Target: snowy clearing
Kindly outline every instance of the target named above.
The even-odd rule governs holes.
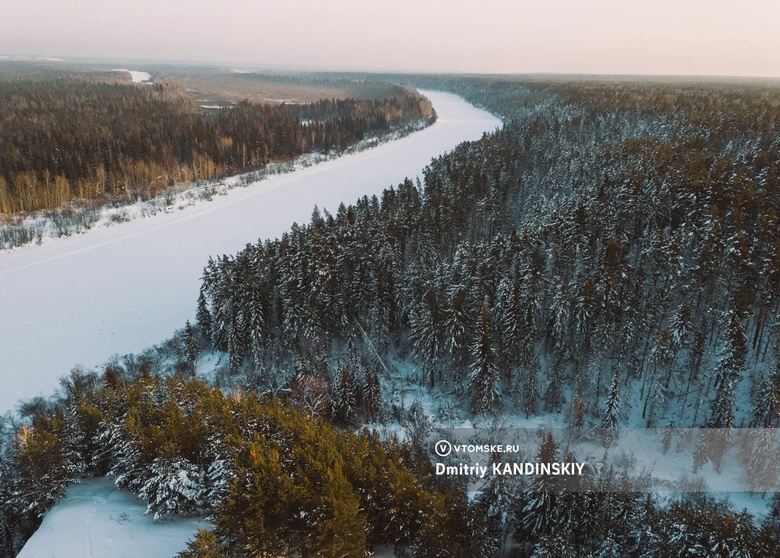
[[[60,378],[78,363],[90,367],[104,362],[112,355],[136,352],[165,339],[194,315],[200,275],[208,257],[236,252],[247,243],[280,235],[294,222],[307,223],[315,205],[335,213],[340,202],[350,203],[360,196],[376,194],[408,177],[416,177],[431,158],[501,125],[498,119],[451,94],[425,91],[440,117],[434,125],[397,141],[288,174],[275,176],[246,188],[236,188],[210,202],[172,213],[163,213],[35,246],[30,246],[0,255],[0,306],[6,319],[0,321],[0,372],[4,383],[0,411],[13,409],[20,399],[52,394]]]
[[[763,517],[768,513],[771,497],[759,491],[750,493],[742,446],[746,436],[758,436],[759,429],[736,430],[731,438],[719,472],[710,461],[694,472],[694,455],[702,429],[692,428],[676,429],[670,437],[670,446],[667,452],[663,452],[663,440],[667,429],[621,428],[616,439],[606,447],[598,429],[567,429],[567,416],[562,413],[547,413],[526,418],[518,409],[509,409],[486,416],[470,416],[467,402],[440,386],[432,390],[423,384],[420,366],[410,361],[391,361],[391,373],[381,378],[385,403],[398,408],[409,409],[416,403],[420,404],[428,423],[426,443],[430,445],[441,439],[463,444],[519,444],[522,448],[522,454],[507,454],[505,461],[534,462],[541,442],[541,432],[552,432],[556,441],[573,452],[579,463],[604,464],[602,472],[613,466],[617,476],[624,472],[632,479],[645,478],[642,491],[668,498],[683,492],[708,492],[716,497],[729,500],[736,511],[746,510],[757,517]],[[385,438],[394,437],[402,440],[408,436],[407,426],[393,419],[385,424],[375,423],[368,426]],[[476,452],[465,452],[451,457],[450,462],[487,463],[490,457]],[[220,353],[204,352],[199,369],[207,370],[216,368]],[[484,482],[478,479],[472,479],[472,497]],[[567,392],[566,398],[571,399],[574,395]]]
[[[67,558],[117,558],[143,556],[172,556],[186,548],[186,543],[198,528],[209,528],[210,524],[199,518],[176,518],[170,521],[155,524],[151,515],[144,515],[146,505],[131,492],[114,488],[112,478],[86,479],[80,484],[69,487],[66,499],[47,513],[41,526],[19,554],[19,558],[44,558],[48,557]]]

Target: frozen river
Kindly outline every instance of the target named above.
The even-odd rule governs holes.
[[[13,408],[19,400],[53,393],[59,378],[77,364],[91,367],[106,361],[111,355],[137,352],[170,336],[194,315],[200,277],[209,256],[235,252],[259,238],[276,238],[294,222],[307,223],[315,204],[334,213],[340,202],[350,203],[363,195],[379,194],[383,189],[418,175],[430,160],[466,140],[473,140],[501,125],[498,119],[451,94],[425,91],[440,117],[434,125],[405,138],[365,151],[283,175],[278,175],[251,186],[231,190],[228,195],[180,211],[137,220],[36,246],[31,246],[0,255],[0,413]]]

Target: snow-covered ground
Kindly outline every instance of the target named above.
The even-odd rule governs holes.
[[[40,528],[24,547],[18,558],[91,558],[170,557],[186,548],[186,543],[198,528],[210,528],[210,524],[198,518],[177,518],[161,523],[154,523],[151,516],[144,515],[146,505],[129,491],[116,489],[111,479],[87,479],[80,484],[69,487],[66,499],[47,513]]]
[[[578,463],[586,464],[591,472],[597,471],[603,475],[611,466],[617,479],[625,472],[628,477],[641,482],[635,489],[669,499],[683,492],[708,492],[717,499],[728,500],[735,511],[745,510],[761,519],[768,513],[773,490],[780,488],[775,480],[762,488],[749,487],[758,480],[750,476],[745,458],[745,441],[748,436],[756,439],[762,431],[758,429],[736,429],[727,437],[728,445],[718,471],[710,460],[694,471],[694,455],[703,430],[694,428],[678,428],[670,432],[663,428],[652,429],[624,427],[610,444],[606,446],[599,430],[588,427],[574,430],[567,428],[570,419],[565,412],[536,415],[527,417],[508,403],[503,411],[484,416],[475,416],[469,413],[467,400],[440,385],[431,390],[423,381],[420,368],[413,361],[388,361],[390,372],[381,378],[383,396],[387,405],[408,410],[418,403],[427,421],[425,440],[433,459],[451,465],[459,463],[489,465],[492,455],[476,451],[456,451],[446,459],[437,458],[433,451],[433,444],[442,439],[455,444],[514,444],[520,447],[519,452],[504,455],[504,462],[535,462],[543,434],[550,432],[559,446],[560,458],[568,451],[572,451]],[[384,438],[393,437],[404,440],[408,435],[407,424],[391,418],[388,422],[368,425]],[[221,354],[209,352],[203,355],[200,370],[213,370]],[[473,477],[471,487],[474,495],[485,481]],[[663,450],[663,438],[670,433],[668,450]],[[768,454],[763,465],[769,468],[773,456]],[[769,429],[770,436],[776,440],[779,434]],[[485,479],[493,476],[489,469]]]
[[[14,408],[20,399],[52,394],[60,378],[78,363],[90,367],[106,361],[113,354],[136,352],[167,338],[187,319],[193,319],[201,272],[209,256],[236,252],[249,242],[280,235],[294,222],[307,223],[315,204],[335,213],[340,202],[350,203],[363,194],[374,195],[408,177],[416,177],[431,158],[501,125],[498,119],[451,94],[425,91],[440,117],[434,125],[397,141],[287,174],[275,176],[245,188],[236,188],[212,201],[170,213],[163,213],[35,246],[29,246],[0,255],[0,378],[4,386],[0,396],[0,413]]]

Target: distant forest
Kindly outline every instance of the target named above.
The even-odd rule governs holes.
[[[260,239],[234,255],[216,256],[205,265],[196,321],[170,342],[165,358],[129,357],[99,375],[72,372],[58,398],[24,404],[21,424],[7,424],[3,443],[0,542],[12,553],[77,475],[112,473],[118,483],[145,495],[151,513],[177,513],[197,509],[215,517],[215,531],[198,533],[185,557],[249,556],[299,552],[303,556],[363,556],[376,544],[392,543],[399,557],[554,557],[779,556],[780,498],[775,494],[767,518],[757,518],[705,493],[662,499],[636,490],[636,481],[612,471],[597,479],[582,479],[579,493],[559,491],[558,480],[542,475],[516,484],[494,478],[470,501],[464,485],[435,479],[419,441],[427,423],[419,404],[399,405],[380,387],[387,368],[410,363],[420,369],[420,383],[457,402],[468,418],[561,413],[572,428],[667,427],[777,427],[780,420],[780,183],[780,89],[758,85],[534,82],[503,78],[419,78],[419,86],[447,88],[503,117],[504,128],[434,159],[419,182],[409,181],[328,213],[315,208],[311,220],[274,240]],[[231,397],[192,378],[205,350],[223,351],[227,365],[216,371],[216,381]],[[398,422],[410,433],[406,444],[354,432],[363,424]],[[577,460],[548,435],[537,457],[539,461]],[[311,458],[307,448],[321,435],[330,447],[327,467]],[[718,450],[701,439],[692,468],[719,459]],[[744,450],[747,461],[779,450],[759,443]],[[378,469],[366,462],[378,454]],[[751,471],[754,478],[773,472]]]
[[[0,79],[0,215],[55,208],[70,202],[100,202],[149,197],[176,183],[211,179],[262,167],[270,161],[286,161],[308,151],[341,150],[359,140],[417,120],[434,117],[429,101],[398,87],[396,97],[372,100],[348,99],[323,100],[309,104],[267,104],[243,100],[220,109],[205,109],[173,82],[146,84],[106,83],[97,78],[53,76],[47,79]]]

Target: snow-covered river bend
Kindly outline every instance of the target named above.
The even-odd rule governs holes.
[[[111,355],[137,352],[168,337],[188,319],[193,319],[201,272],[209,256],[235,252],[259,238],[277,237],[294,222],[307,223],[315,204],[334,213],[340,202],[351,203],[364,194],[373,195],[407,177],[415,178],[432,158],[467,140],[473,140],[501,125],[498,119],[451,94],[425,91],[440,117],[434,125],[405,138],[292,173],[275,176],[247,188],[236,188],[212,201],[172,213],[129,222],[36,246],[31,246],[0,255],[0,413],[15,407],[19,400],[54,393],[59,378],[77,364],[91,367],[106,361]]]

